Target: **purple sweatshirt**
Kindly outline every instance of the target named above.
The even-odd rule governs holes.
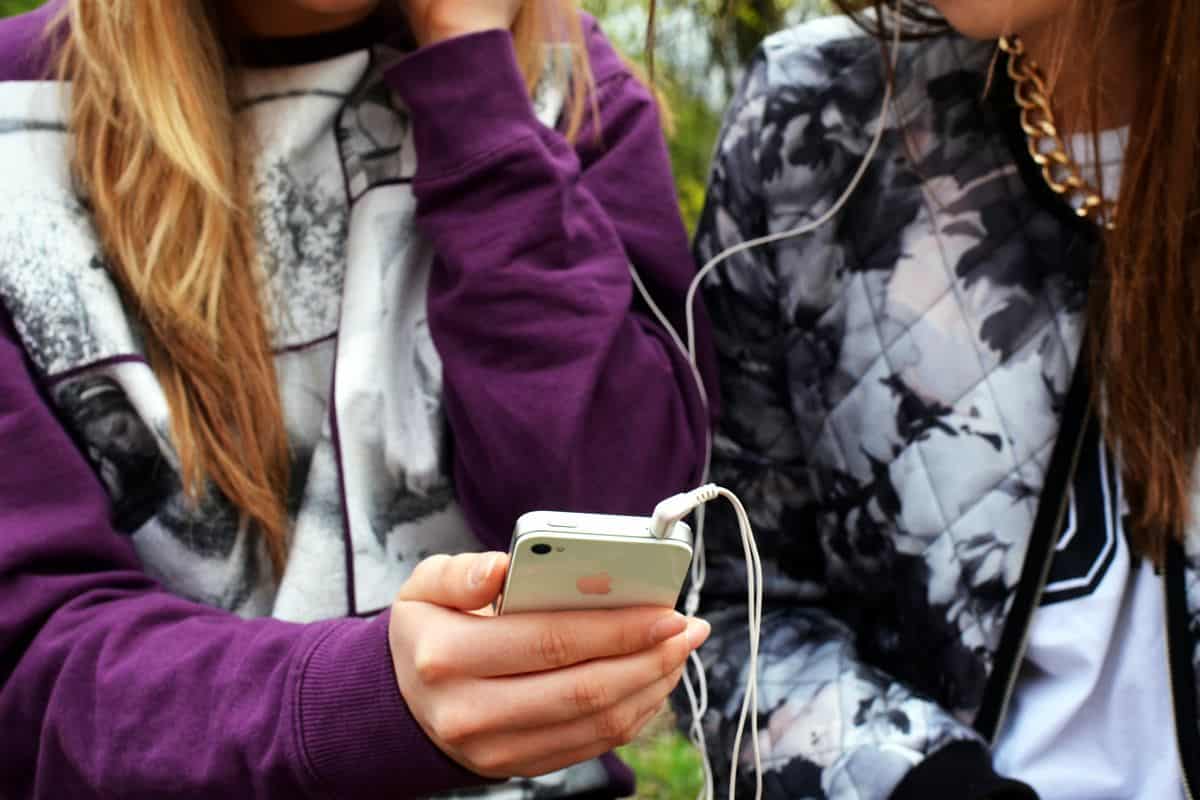
[[[635,264],[676,326],[682,324],[684,292],[694,272],[654,104],[589,20],[589,49],[596,81],[600,130],[586,128],[574,145],[536,118],[506,32],[481,33],[414,52],[388,70],[385,81],[411,114],[417,168],[408,179],[416,203],[415,226],[436,253],[427,286],[427,322],[442,367],[444,410],[452,435],[453,493],[479,546],[505,551],[513,522],[524,510],[548,508],[646,514],[657,500],[697,480],[707,419],[685,361],[633,298],[627,264]],[[19,292],[0,282],[0,711],[0,797],[413,797],[481,782],[445,757],[415,724],[395,683],[388,650],[387,615],[357,597],[351,568],[347,600],[328,615],[365,614],[301,623],[241,615],[178,595],[150,574],[111,489],[63,408],[63,387],[79,374],[79,365],[56,372],[51,355],[30,349],[27,313]],[[49,11],[0,22],[0,81],[39,80],[46,59],[41,34]],[[124,379],[121,369],[143,369],[135,354],[100,354],[87,366]],[[609,762],[612,795],[630,792],[629,775]],[[709,339],[701,324],[702,373],[712,387]],[[12,256],[0,235],[0,268]],[[0,185],[14,173],[0,160]],[[342,319],[341,348],[352,348]]]

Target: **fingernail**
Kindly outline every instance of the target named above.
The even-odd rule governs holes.
[[[656,620],[650,631],[650,644],[657,644],[673,637],[684,631],[687,626],[687,620],[680,614],[675,612]]]
[[[471,588],[477,588],[481,585],[489,578],[493,571],[499,555],[493,552],[485,557],[477,558],[471,566],[468,573],[468,581]]]
[[[694,650],[701,646],[708,638],[711,632],[711,625],[705,620],[698,618],[692,618],[688,623],[686,630],[688,642],[691,649]]]

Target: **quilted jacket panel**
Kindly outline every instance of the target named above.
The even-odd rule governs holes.
[[[1033,523],[1082,338],[1087,277],[1097,253],[1095,233],[1047,201],[1023,176],[1022,153],[1007,134],[1013,114],[987,80],[994,47],[951,36],[905,45],[898,58],[896,103],[881,119],[884,85],[879,45],[844,19],[827,19],[786,31],[767,40],[726,119],[696,247],[701,262],[746,239],[796,228],[828,210],[850,182],[880,124],[884,135],[860,186],[834,220],[814,233],[736,256],[715,270],[705,290],[717,330],[725,412],[715,444],[713,477],[742,496],[754,522],[766,576],[760,705],[767,797],[887,798],[910,770],[952,741],[983,739],[973,727],[990,680],[1006,677],[1015,664],[997,662],[997,651],[1026,562]],[[712,706],[705,725],[721,789],[746,674],[745,570],[732,516],[714,508],[708,530],[708,576],[701,613],[714,622],[715,636],[704,650]],[[1199,546],[1190,549],[1187,576],[1192,633],[1200,628]]]

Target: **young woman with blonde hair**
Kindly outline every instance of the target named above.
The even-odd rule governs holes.
[[[661,609],[491,617],[474,613],[496,597],[505,568],[503,552],[516,517],[535,507],[637,514],[698,478],[709,417],[688,365],[632,295],[631,262],[677,323],[692,268],[654,103],[590,22],[564,0],[105,0],[57,1],[0,25],[0,719],[0,795],[7,797],[416,797],[518,776],[497,788],[507,797],[612,797],[630,792],[630,774],[605,752],[634,734],[655,712],[707,627]]]

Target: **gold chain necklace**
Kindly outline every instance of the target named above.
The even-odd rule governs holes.
[[[1115,203],[1108,201],[1083,177],[1080,167],[1070,156],[1064,141],[1057,128],[1044,77],[1040,68],[1026,53],[1022,42],[1017,36],[1006,36],[999,40],[999,48],[1008,55],[1007,73],[1014,82],[1014,97],[1021,110],[1021,126],[1027,138],[1028,149],[1033,160],[1041,169],[1044,179],[1051,190],[1063,197],[1079,216],[1111,230],[1115,228],[1117,209]]]

